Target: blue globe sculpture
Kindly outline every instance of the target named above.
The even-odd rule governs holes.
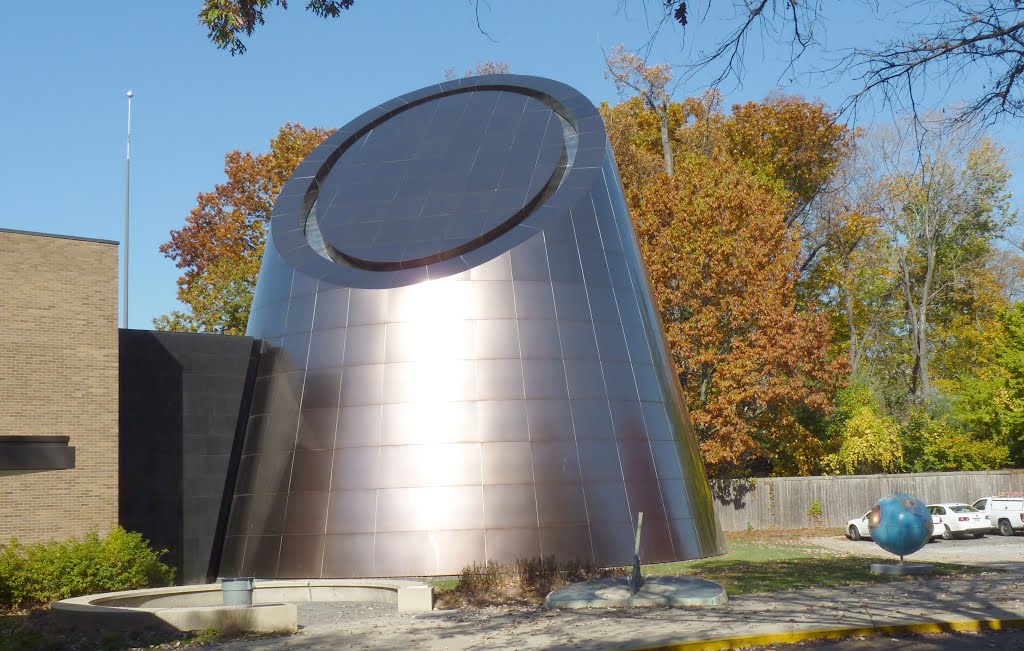
[[[871,510],[868,516],[868,525],[872,540],[885,550],[902,558],[922,548],[932,536],[933,530],[932,516],[925,504],[915,497],[907,494],[895,494],[880,499]]]

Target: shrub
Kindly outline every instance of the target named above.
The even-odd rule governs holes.
[[[485,564],[473,563],[463,568],[456,587],[437,590],[437,606],[442,607],[456,607],[469,604],[476,605],[511,603],[542,603],[546,595],[552,590],[567,584],[611,575],[612,571],[599,568],[593,564],[574,560],[558,562],[552,555],[544,558],[519,559],[508,565],[504,565],[491,561]]]
[[[89,594],[169,585],[173,583],[174,570],[159,560],[167,550],[154,551],[141,535],[117,527],[102,538],[94,531],[83,538],[48,542],[27,546],[14,539],[0,551],[0,609],[11,609]]]

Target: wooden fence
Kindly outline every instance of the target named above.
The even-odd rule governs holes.
[[[716,515],[724,531],[740,531],[748,529],[828,527],[844,528],[849,519],[863,515],[880,497],[895,493],[908,493],[928,503],[943,502],[973,503],[978,498],[1012,492],[1019,493],[1024,490],[1024,470],[924,473],[918,474],[760,478],[740,480],[711,480]],[[816,501],[820,512],[814,508]]]

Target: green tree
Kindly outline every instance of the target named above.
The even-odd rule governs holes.
[[[861,474],[898,472],[904,466],[904,454],[900,426],[894,419],[886,415],[884,407],[864,380],[853,383],[837,395],[835,411],[832,416],[829,428],[832,436],[831,447],[835,450],[826,457],[824,466],[828,471],[837,474]]]
[[[981,276],[994,240],[1002,234],[1015,217],[1010,205],[1009,174],[1001,148],[985,137],[963,154],[965,140],[946,132],[914,152],[913,162],[902,167],[888,181],[883,216],[895,257],[901,298],[905,307],[908,337],[914,362],[911,370],[910,391],[918,404],[926,403],[932,396],[932,346],[936,310],[955,302],[955,297]]]
[[[246,47],[240,35],[251,36],[256,28],[265,24],[264,11],[275,5],[287,10],[287,0],[205,0],[199,14],[199,22],[208,29],[208,37],[218,48],[229,50],[232,55],[245,53]],[[338,17],[342,11],[350,9],[356,0],[309,0],[306,6],[307,10],[321,17]]]

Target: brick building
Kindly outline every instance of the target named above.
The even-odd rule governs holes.
[[[118,332],[117,325],[118,249],[117,242],[31,233],[0,229],[0,545],[14,536],[26,543],[108,530],[118,519]],[[67,443],[54,437],[68,437]]]

